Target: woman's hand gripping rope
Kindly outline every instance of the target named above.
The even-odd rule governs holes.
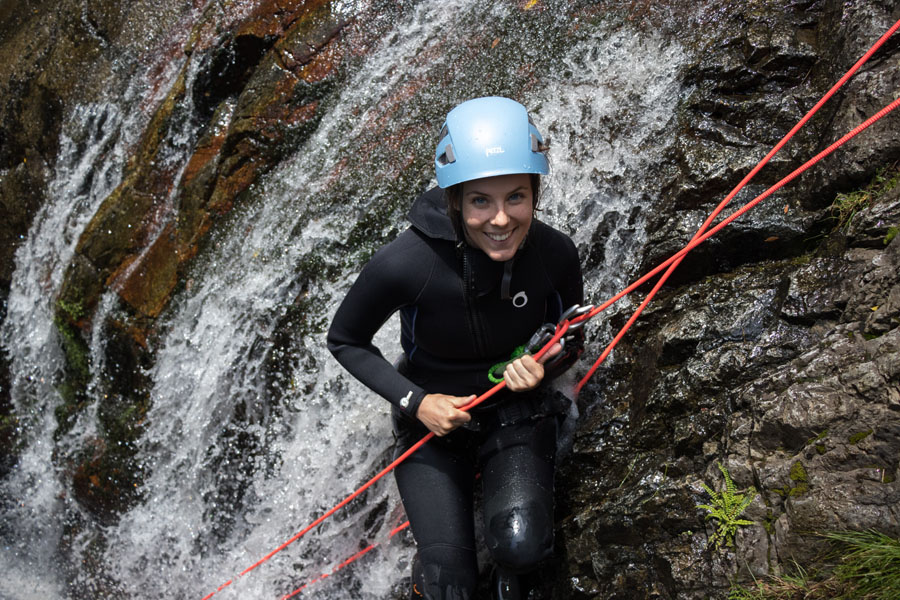
[[[431,432],[440,437],[448,434],[457,428],[471,421],[471,416],[461,408],[475,400],[476,396],[472,395],[467,397],[453,396],[442,394],[426,394],[422,400],[417,411],[416,416]]]
[[[548,323],[541,326],[524,347],[524,354],[507,365],[504,371],[504,379],[509,390],[515,392],[529,391],[539,386],[548,372],[552,372],[562,365],[569,366],[580,354],[582,350],[583,333],[581,329],[587,319],[586,315],[592,310],[593,306],[572,305],[562,316],[556,325]],[[556,335],[563,328],[563,334],[557,341],[550,343]],[[546,350],[542,352],[546,345]]]
[[[581,352],[582,328],[594,306],[574,305],[565,312],[557,325],[548,323],[541,326],[524,347],[524,352],[505,366],[503,381],[511,392],[522,392],[534,389],[540,385],[548,371],[567,361],[574,360]],[[477,396],[460,397],[443,394],[426,394],[419,407],[416,416],[436,436],[444,436],[470,421],[471,417],[467,410]],[[554,341],[561,328],[564,332]]]

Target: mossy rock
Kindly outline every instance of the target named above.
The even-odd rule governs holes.
[[[872,434],[874,430],[870,429],[869,430],[858,432],[853,434],[848,437],[848,442],[853,445],[857,445],[858,444]]]

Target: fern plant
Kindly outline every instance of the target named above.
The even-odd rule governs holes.
[[[706,520],[714,519],[715,523],[715,529],[709,541],[718,549],[723,542],[729,547],[733,547],[735,535],[739,526],[753,525],[753,521],[741,518],[744,511],[753,501],[757,495],[755,488],[750,488],[746,494],[738,491],[728,471],[721,463],[717,464],[725,479],[725,487],[720,491],[715,491],[705,484],[701,483],[706,492],[711,496],[710,504],[700,504],[696,506],[707,511]]]

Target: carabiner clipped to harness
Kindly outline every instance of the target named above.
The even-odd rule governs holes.
[[[575,304],[566,310],[561,317],[559,321],[560,325],[565,322],[578,318],[589,313],[594,309],[594,305],[581,305]],[[574,324],[570,324],[569,331],[580,329],[588,320],[584,320]]]
[[[539,351],[552,339],[556,332],[557,326],[551,323],[545,323],[538,328],[538,329],[531,337],[524,347],[524,354],[529,354],[533,355]],[[561,338],[560,343],[564,342]]]
[[[569,323],[564,334],[557,341],[561,348],[559,352],[544,363],[545,368],[554,371],[563,371],[573,364],[583,351],[584,336],[583,327],[588,320],[584,319],[574,323]],[[539,327],[526,344],[524,348],[525,353],[536,354],[554,338],[558,330],[564,324],[587,314],[593,310],[593,305],[582,306],[575,304],[565,311],[560,319],[558,324],[546,323]]]
[[[587,314],[594,309],[593,305],[580,306],[576,304],[567,309],[560,318],[558,324],[546,323],[540,326],[525,345],[524,349],[525,353],[534,354],[541,350],[554,336],[562,324]],[[576,323],[569,324],[565,332],[558,342],[565,353],[566,347],[576,342],[580,345],[583,341],[583,334],[582,329],[587,320],[583,320]]]
[[[582,306],[575,304],[565,311],[560,319],[558,324],[548,323],[541,325],[524,346],[516,348],[509,360],[494,365],[488,372],[488,378],[493,383],[500,383],[503,379],[503,371],[507,365],[524,354],[534,355],[546,346],[555,336],[560,326],[568,321],[579,318],[593,310],[593,305]],[[544,363],[545,369],[552,371],[564,371],[574,363],[583,351],[584,334],[582,328],[587,321],[586,319],[573,324],[569,324],[565,332],[557,342],[561,348],[560,352]]]
[[[583,328],[589,319],[583,319],[574,323],[570,322],[588,314],[595,308],[592,304],[584,306],[575,304],[565,311],[561,317],[557,326],[557,330],[564,324],[568,322],[567,328],[560,341],[565,351],[567,346],[577,345],[579,354],[584,341],[584,335]]]

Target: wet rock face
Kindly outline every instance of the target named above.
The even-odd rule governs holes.
[[[861,5],[833,2],[803,2],[785,6],[764,2],[748,7],[738,3],[725,3],[703,10],[697,30],[704,34],[687,42],[693,47],[693,59],[682,71],[683,82],[694,90],[678,110],[675,137],[661,183],[662,196],[647,225],[651,239],[644,256],[643,272],[651,268],[680,248],[682,239],[689,238],[719,201],[766,155],[872,45],[874,35],[884,32],[895,22],[889,5]],[[820,211],[829,206],[836,192],[864,184],[871,176],[873,164],[890,164],[900,158],[898,136],[900,118],[892,114],[874,131],[854,139],[835,157],[828,158],[812,172],[792,182],[789,187],[755,209],[752,217],[738,221],[688,257],[671,279],[674,284],[694,281],[713,272],[726,272],[744,263],[801,254],[812,249],[809,239],[821,233]],[[897,40],[894,35],[857,75],[798,132],[732,204],[750,200],[891,101],[896,84]],[[869,37],[860,37],[860,30],[872,31]]]
[[[12,275],[15,267],[15,252],[26,236],[36,213],[44,201],[59,149],[58,145],[65,113],[77,104],[94,102],[105,89],[129,74],[118,69],[120,58],[137,56],[144,45],[160,42],[189,5],[161,7],[155,2],[110,3],[62,1],[51,5],[34,2],[8,4],[0,9],[0,224],[0,319],[4,319]],[[3,355],[0,359],[0,453],[0,474],[14,461],[18,425],[10,404],[7,358]],[[152,3],[154,19],[143,18]],[[99,289],[103,282],[99,281],[93,286]]]
[[[586,414],[561,473],[562,536],[558,544],[570,568],[562,585],[578,598],[704,598],[726,594],[732,580],[790,571],[792,562],[814,564],[819,546],[813,532],[871,528],[900,535],[898,471],[900,406],[898,276],[896,226],[900,219],[900,188],[893,187],[839,226],[832,207],[836,191],[860,185],[864,165],[884,165],[896,181],[898,119],[894,115],[755,210],[689,256],[580,399]],[[884,32],[897,18],[886,5],[853,6],[827,2],[798,4],[779,12],[737,7],[723,19],[735,27],[717,27],[683,77],[697,86],[679,112],[680,131],[667,172],[670,186],[650,217],[644,271],[679,249],[718,201],[868,47],[859,40],[860,27]],[[890,101],[899,82],[897,41],[891,41],[857,79],[768,167],[760,181],[771,184]],[[697,506],[711,500],[701,483],[718,490],[725,486],[717,462],[726,467],[740,492],[756,495],[744,515],[755,524],[738,528],[734,547],[709,545],[714,525]],[[760,184],[738,198],[748,200],[765,189]],[[623,325],[627,314],[609,316],[613,325]],[[608,340],[599,340],[595,357]]]
[[[872,528],[900,535],[898,470],[900,406],[898,275],[899,246],[895,239],[882,249],[854,247],[862,222],[846,241],[852,246],[840,256],[782,260],[742,268],[669,293],[644,320],[598,386],[603,401],[582,425],[563,477],[570,501],[565,505],[564,539],[577,588],[587,590],[582,597],[643,597],[622,592],[625,587],[660,588],[657,597],[706,598],[713,587],[729,588],[728,575],[757,576],[788,567],[791,560],[810,565],[819,549],[811,532]],[[721,460],[741,490],[753,487],[759,494],[745,515],[756,523],[739,531],[735,548],[717,552],[707,545],[712,526],[695,506],[709,501],[699,482],[719,490],[723,483],[714,463]],[[900,192],[879,207],[894,220],[900,219]]]

